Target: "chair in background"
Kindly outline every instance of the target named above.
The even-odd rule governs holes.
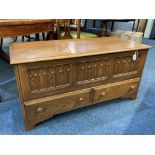
[[[142,32],[144,36],[144,34],[147,24],[148,20],[146,19],[138,19],[136,20],[137,22],[137,27],[136,31],[138,32]]]
[[[84,21],[84,25],[82,31],[83,32],[90,33],[88,34],[93,34],[99,37],[102,35],[103,28],[102,30],[104,23],[103,25],[103,20],[97,20],[89,19],[85,19]]]
[[[55,39],[76,39],[91,38],[98,37],[97,35],[90,33],[82,31],[80,30],[83,30],[83,27],[80,19],[73,19],[75,20],[71,19],[73,20],[69,19],[58,19],[60,20],[56,20],[56,25],[55,23],[56,27],[55,25],[56,29],[55,34],[57,34]]]
[[[55,25],[56,29],[55,33],[57,34],[57,38],[55,39],[74,39],[72,38],[76,39],[74,38],[80,39],[80,19],[76,20],[76,24],[75,22],[74,25],[71,19],[56,19],[56,23]]]

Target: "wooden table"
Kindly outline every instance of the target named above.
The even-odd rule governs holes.
[[[33,34],[36,34],[36,36],[35,40],[39,40],[39,32],[49,32],[48,37],[45,39],[50,39],[51,35],[52,26],[53,24],[53,20],[38,20],[26,19],[22,20],[10,19],[8,20],[0,20],[0,40],[1,38],[0,47],[0,57],[4,60],[8,62],[9,62],[9,56],[4,52],[2,48],[3,42],[3,38],[11,37],[22,36]]]
[[[136,99],[137,94],[147,53],[150,46],[140,44],[130,41],[125,41],[117,38],[109,37],[104,38],[96,38],[76,40],[61,40],[20,43],[14,43],[10,44],[10,54],[11,62],[14,66],[20,95],[21,102],[26,128],[26,130],[30,130],[38,123],[57,114],[58,114],[75,109],[91,105],[108,100],[118,98],[128,97],[132,99]]]

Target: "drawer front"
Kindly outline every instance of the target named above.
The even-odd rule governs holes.
[[[41,121],[47,118],[56,114],[62,113],[68,111],[85,106],[91,104],[90,89],[84,89],[86,90],[77,91],[64,94],[46,98],[34,100],[27,102],[24,103],[27,117],[28,120],[36,119],[35,120]]]
[[[94,88],[93,101],[95,103],[105,101],[111,99],[118,98],[125,95],[136,92],[138,88],[140,79],[139,78],[135,78],[137,79],[128,80],[121,82],[117,82],[113,84],[109,84],[104,86],[101,86]]]

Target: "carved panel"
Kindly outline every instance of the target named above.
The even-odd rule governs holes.
[[[71,77],[70,73],[71,75],[70,69],[71,71],[71,65],[67,64],[62,64],[64,65],[56,65],[44,67],[32,68],[28,69],[28,78],[30,86],[30,91],[34,93],[37,92],[43,91],[47,91],[51,89],[53,89],[62,88],[70,85]]]
[[[82,61],[77,64],[77,83],[89,83],[94,81],[103,80],[107,79],[109,74],[109,67],[110,59],[108,58],[103,58],[105,59],[101,59],[90,61]]]
[[[133,74],[137,74],[141,58],[141,55],[138,55],[136,59],[137,60],[133,60],[133,55],[129,56],[120,56],[115,58],[114,64],[114,68],[113,75],[114,77],[118,77],[125,76]]]

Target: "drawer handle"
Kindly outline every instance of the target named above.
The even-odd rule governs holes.
[[[101,95],[103,97],[107,94],[104,92],[102,92]]]
[[[131,88],[129,89],[133,90],[137,87],[133,85],[129,87]]]
[[[37,109],[38,114],[39,113],[43,112],[43,108],[39,107]]]
[[[79,98],[80,103],[81,102],[84,101],[84,98]]]

